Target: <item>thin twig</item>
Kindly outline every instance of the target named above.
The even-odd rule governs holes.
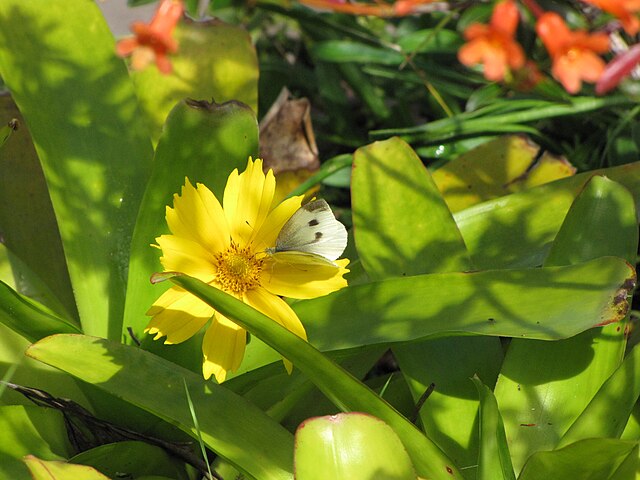
[[[178,443],[170,442],[134,431],[97,418],[79,404],[69,399],[55,397],[42,390],[23,386],[0,380],[1,384],[23,395],[38,406],[55,409],[61,412],[64,418],[70,442],[78,453],[104,444],[127,440],[141,441],[162,448],[168,453],[195,467],[202,475],[208,477],[207,467],[204,461],[192,451],[192,443]]]
[[[425,402],[435,389],[436,385],[432,382],[418,400],[415,406],[414,413],[411,418],[410,421],[415,424],[418,418],[419,413],[421,409]]]

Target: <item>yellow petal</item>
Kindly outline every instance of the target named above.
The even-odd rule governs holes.
[[[260,230],[270,210],[275,190],[275,179],[271,170],[265,177],[262,167],[262,162],[259,158],[255,162],[249,159],[246,170],[240,175],[235,169],[228,179],[223,198],[224,210],[233,240],[241,247],[245,247]]]
[[[257,232],[261,229],[263,224],[272,208],[273,201],[276,187],[276,182],[273,170],[269,169],[264,177],[264,181],[262,190],[262,194],[256,220],[256,227],[253,232],[255,237]],[[256,161],[257,168],[259,172],[263,172],[262,160],[259,163]]]
[[[300,207],[304,196],[296,196],[285,200],[270,212],[258,232],[256,233],[254,241],[254,251],[259,252],[275,246],[277,237],[284,225]]]
[[[176,236],[191,240],[201,245],[210,252],[215,252],[224,250],[228,247],[230,239],[230,233],[226,218],[219,202],[211,191],[202,184],[197,184],[197,188],[193,187],[187,178],[182,189],[182,195],[174,195],[174,208],[166,207],[166,219],[170,230]]]
[[[225,380],[227,371],[233,371],[237,370],[241,363],[243,358],[246,344],[246,331],[222,315],[216,312],[212,321],[204,336],[202,348],[204,358],[203,363],[203,377],[207,379],[214,375],[219,384]]]
[[[334,261],[339,267],[310,262],[306,255],[295,255],[295,252],[288,252],[287,262],[275,261],[269,257],[265,257],[265,263],[262,270],[260,285],[273,294],[291,298],[306,299],[322,296],[347,286],[347,281],[342,276],[349,271],[346,267],[350,264],[348,259],[342,259]]]
[[[285,301],[278,297],[261,288],[246,291],[244,301],[272,319],[276,321],[293,333],[307,341],[306,332],[297,315]],[[283,358],[285,368],[290,375],[294,366],[288,359]]]
[[[155,335],[154,340],[166,335],[165,344],[175,344],[183,342],[199,331],[214,314],[214,309],[193,295],[175,285],[159,297],[146,314],[153,316],[144,332]]]
[[[165,309],[168,308],[187,294],[186,290],[183,289],[177,286],[173,286],[164,292],[153,304],[146,313],[146,315],[153,316]]]
[[[223,199],[223,207],[228,224],[230,226],[230,230],[233,230],[233,225],[230,220],[236,217],[237,205],[240,188],[240,179],[238,170],[234,169],[229,176],[224,190]]]
[[[217,271],[214,265],[214,258],[212,254],[204,248],[201,244],[189,239],[172,235],[163,235],[155,240],[161,248],[164,255],[160,259],[165,271],[174,271],[183,273],[197,278],[208,283],[215,277]]]
[[[276,321],[293,333],[305,340],[307,339],[306,332],[302,324],[297,315],[285,301],[279,297],[270,293],[262,287],[246,291],[243,298],[245,302],[272,319]]]

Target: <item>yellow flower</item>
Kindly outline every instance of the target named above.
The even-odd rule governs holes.
[[[272,209],[276,182],[271,170],[265,175],[262,168],[262,161],[249,159],[246,171],[240,174],[235,169],[229,176],[223,198],[223,206],[206,186],[198,184],[194,188],[187,178],[181,195],[174,195],[173,208],[167,206],[166,219],[172,235],[161,235],[156,240],[162,251],[161,263],[166,271],[177,271],[199,279],[234,296],[263,313],[306,340],[306,333],[297,315],[281,297],[302,298],[315,298],[343,288],[348,284],[343,276],[347,271],[348,259],[335,260],[335,265],[330,262],[304,262],[304,256],[291,256],[291,262],[276,261],[266,250],[274,248],[280,230],[301,205],[302,196],[289,198]],[[191,337],[210,321],[203,340],[203,374],[206,380],[213,374],[219,382],[224,382],[228,370],[234,372],[240,365],[245,351],[246,331],[202,301],[179,287],[174,286],[160,296],[146,314],[153,317],[144,331],[156,336],[154,340],[166,336],[165,344],[177,344]],[[291,371],[291,365],[285,360],[286,369]]]

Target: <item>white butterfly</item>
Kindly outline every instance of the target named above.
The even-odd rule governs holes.
[[[334,261],[342,254],[347,244],[347,231],[343,224],[338,221],[325,200],[318,199],[301,206],[285,224],[278,235],[275,247],[267,249],[267,253],[271,255],[276,261],[282,261],[290,263],[303,263],[319,265],[330,265],[337,266]]]

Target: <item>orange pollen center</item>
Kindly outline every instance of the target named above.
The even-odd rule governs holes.
[[[581,49],[574,47],[569,49],[566,53],[566,57],[571,61],[575,61],[581,54]]]
[[[217,268],[217,273],[214,281],[219,284],[221,289],[233,294],[243,293],[260,285],[260,275],[263,264],[263,260],[257,258],[248,247],[240,248],[232,242],[229,248],[223,252],[219,252],[214,255],[214,262]]]

